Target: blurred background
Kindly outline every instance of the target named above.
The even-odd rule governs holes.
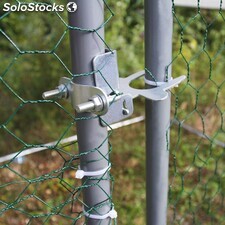
[[[175,3],[171,9],[174,17],[173,50],[173,60],[171,64],[173,78],[185,74],[188,80],[172,91],[172,103],[170,141],[170,175],[168,218],[168,224],[225,224],[225,211],[224,206],[225,184],[224,155],[225,143],[225,127],[224,123],[225,115],[225,79],[224,75],[225,45],[225,15],[220,5],[217,10],[178,7]],[[69,103],[62,100],[55,102],[38,102],[43,92],[57,86],[60,77],[71,75],[70,69],[71,65],[69,35],[69,31],[67,27],[67,11],[58,13],[6,13],[1,11],[6,0],[0,2],[0,139],[0,157],[62,139],[76,134],[73,111]],[[20,225],[25,224],[62,224],[73,220],[56,215],[51,216],[47,219],[43,216],[34,217],[58,205],[68,194],[68,190],[74,183],[73,173],[65,166],[73,155],[78,155],[77,142],[47,150],[24,157],[18,161],[19,155],[10,162],[0,162],[0,208],[2,215],[0,219],[0,224]],[[114,130],[108,138],[112,146],[111,161],[113,166],[111,171],[115,181],[113,193],[113,199],[118,215],[118,225],[145,225],[145,129],[144,121],[136,124]],[[114,15],[105,26],[105,39],[110,48],[117,50],[120,75],[125,77],[144,68],[144,10],[143,1],[135,0],[117,1],[106,1]],[[17,200],[27,193],[34,193],[42,199],[33,198],[29,201],[16,202],[19,206],[15,209],[13,204],[5,210],[5,202],[12,202]],[[47,174],[55,175],[58,168],[64,168],[64,177],[60,178],[65,184],[59,183],[53,178],[47,182],[43,177]],[[135,103],[135,113],[133,117],[144,115],[144,99],[137,99]],[[111,16],[112,12],[106,7],[105,21]],[[144,81],[136,81],[134,87],[144,87]],[[67,4],[63,1],[35,1],[50,3]],[[29,180],[37,177],[36,183],[28,186]],[[63,211],[74,213],[68,205]]]

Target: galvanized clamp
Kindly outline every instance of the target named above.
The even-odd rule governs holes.
[[[85,85],[77,84],[71,81],[71,79],[64,77],[60,79],[59,86],[55,90],[43,92],[43,99],[62,98],[68,99],[71,103],[74,109],[79,113],[91,112],[102,117],[101,124],[104,126],[123,120],[133,114],[133,99],[139,96],[142,96],[149,100],[158,101],[166,99],[169,96],[167,91],[176,86],[186,78],[184,75],[166,82],[162,82],[159,86],[149,89],[135,89],[130,86],[131,82],[145,75],[145,71],[141,71],[125,78],[119,78],[116,50],[112,52],[107,52],[104,54],[96,56],[93,61],[93,67],[95,72],[94,77],[96,86]]]

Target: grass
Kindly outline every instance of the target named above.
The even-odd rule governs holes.
[[[222,94],[224,90],[222,85],[217,84],[206,75],[200,78],[202,67],[198,67],[196,62],[194,72],[189,74],[189,81],[179,86],[172,94],[171,127],[171,140],[170,149],[168,223],[176,225],[181,224],[225,224],[224,211],[225,175],[223,166],[224,162],[224,148],[217,145],[215,140],[224,141],[224,128],[223,124],[224,112]],[[14,163],[7,166],[0,167],[1,172],[0,195],[0,210],[4,208],[3,201],[12,204],[8,208],[0,219],[0,224],[12,225],[27,224],[53,224],[57,222],[63,224],[72,222],[73,218],[79,217],[79,213],[82,209],[79,200],[74,206],[68,199],[72,198],[71,191],[74,187],[78,188],[81,183],[74,181],[74,174],[79,162],[75,162],[63,172],[65,177],[61,177],[62,173],[59,169],[64,167],[66,162],[71,158],[71,154],[77,154],[77,144],[65,148],[65,152],[50,149],[42,153],[32,155],[27,157],[25,162],[21,165]],[[145,133],[144,122],[130,126],[118,129],[110,137],[110,141],[113,147],[113,151],[111,155],[112,167],[111,171],[115,180],[113,195],[115,206],[119,214],[118,225],[145,225]],[[182,124],[189,125],[203,134],[206,138],[202,138],[183,129]],[[143,98],[135,103],[136,116],[144,113]],[[65,131],[72,118],[64,115],[65,121],[58,120],[60,127]],[[181,69],[180,74],[185,73],[185,69],[182,64],[182,59],[174,62],[173,68]],[[57,207],[64,209],[61,214],[56,215]],[[61,131],[53,136],[57,139],[62,135]],[[73,134],[73,125],[67,135]],[[13,205],[12,203],[21,198],[23,200]],[[222,75],[221,71],[216,71],[217,77]],[[57,117],[60,118],[64,112],[58,112]],[[52,178],[46,178],[45,174],[51,174]],[[34,131],[30,136],[38,137]],[[21,149],[21,144],[16,143],[17,148]],[[82,218],[77,224],[83,224]],[[33,178],[37,182],[30,182]],[[222,82],[223,78],[217,78]],[[39,116],[35,114],[37,121]],[[20,130],[19,135],[23,135]],[[60,205],[64,202],[65,206]],[[10,136],[13,141],[17,142]],[[206,61],[203,65],[207,65]]]
[[[173,125],[171,129],[170,170],[170,177],[168,215],[168,224],[223,224],[224,220],[223,194],[225,193],[225,184],[223,164],[224,160],[224,149],[215,145],[208,140],[200,138],[182,129],[178,136],[178,126]],[[145,126],[143,121],[141,123],[118,129],[111,134],[110,141],[113,146],[113,152],[111,155],[112,171],[115,181],[113,195],[114,202],[119,215],[118,220],[118,224],[125,225],[141,225],[145,224]],[[27,179],[33,179],[51,173],[64,165],[64,161],[60,155],[55,151],[48,150],[48,151],[28,156],[24,164],[12,164],[9,169],[1,169],[1,182],[0,189],[2,193],[0,196],[2,201],[15,201],[20,193],[28,196],[34,194],[40,198],[32,197],[21,203],[17,207],[29,212],[32,217],[31,224],[42,224],[45,218],[35,218],[35,214],[39,215],[44,212],[48,213],[67,199],[69,194],[68,190],[62,184],[58,178],[51,179],[31,185],[26,189],[28,185],[17,173],[22,175]],[[29,221],[29,216],[25,216],[18,211],[12,210],[8,210],[0,220],[0,224],[8,224],[13,225],[24,224]],[[59,220],[61,224],[72,223],[70,219],[59,216],[51,216],[46,224],[54,224]],[[69,170],[65,173],[64,180],[71,185],[78,186],[74,179],[74,170]],[[78,215],[71,208],[71,201],[65,208],[64,213],[74,217]],[[143,111],[143,104],[138,103],[137,107],[139,112]],[[80,204],[77,204],[76,210],[81,211]],[[67,151],[74,151],[71,147],[67,147]],[[43,200],[45,204],[38,200],[39,198]],[[12,182],[12,185],[3,185]],[[84,224],[81,220],[78,224]]]
[[[65,186],[60,183],[58,174],[61,172],[55,172],[56,178],[43,179],[47,173],[55,176],[53,172],[64,166],[64,161],[60,155],[55,151],[48,150],[44,152],[28,156],[22,165],[14,163],[1,169],[1,181],[0,186],[1,194],[0,201],[15,204],[15,210],[7,210],[0,219],[0,224],[8,224],[12,225],[25,224],[31,221],[32,224],[40,224],[45,220],[40,215],[44,213],[48,213],[52,211],[54,207],[58,206],[68,198],[69,193]],[[111,141],[117,150],[112,156],[112,173],[117,181],[114,187],[114,196],[116,208],[119,214],[118,224],[144,224],[144,209],[143,202],[145,198],[145,185],[144,178],[145,174],[144,145],[144,123],[138,125],[134,125],[120,129],[112,135]],[[75,186],[79,185],[74,180],[74,170],[70,170],[64,174],[63,180]],[[72,204],[70,202],[65,213],[69,215],[78,216],[71,209]],[[133,139],[137,133],[141,135],[139,139],[135,138],[135,142],[131,146],[128,144],[130,139]],[[55,224],[54,216],[52,216],[46,224]],[[60,217],[60,222],[64,224],[70,221]],[[18,198],[23,200],[19,203],[15,202]],[[78,203],[77,210],[81,211]],[[29,213],[28,215],[21,213],[23,212]],[[38,218],[34,217],[39,214]],[[30,182],[36,180],[38,182]],[[124,189],[121,193],[121,188]],[[3,208],[3,203],[0,208]],[[124,138],[120,138],[122,135]],[[32,220],[28,218],[33,218]]]

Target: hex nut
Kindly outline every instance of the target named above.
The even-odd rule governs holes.
[[[96,112],[101,112],[104,108],[104,103],[102,99],[99,95],[94,95],[96,96],[91,97],[89,100],[93,102],[95,107],[93,111]]]

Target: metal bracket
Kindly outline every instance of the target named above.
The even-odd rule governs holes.
[[[144,75],[145,75],[145,71],[141,71],[125,78],[119,78],[116,50],[112,52],[107,52],[104,54],[96,56],[93,61],[93,67],[95,72],[94,76],[95,80],[95,86],[77,84],[71,81],[71,79],[64,77],[60,79],[59,85],[55,90],[44,92],[42,97],[45,99],[60,98],[64,98],[69,100],[74,108],[78,113],[91,112],[101,116],[101,124],[104,126],[123,120],[133,114],[133,99],[139,96],[155,101],[165,100],[168,96],[168,92],[167,91],[176,86],[186,78],[184,75],[166,82],[160,83],[160,86],[149,89],[136,89],[131,87],[130,83]]]
[[[120,85],[120,90],[125,93],[129,93],[131,94],[133,99],[139,96],[141,96],[147,99],[155,101],[160,101],[164,100],[168,97],[168,93],[167,91],[175,87],[180,83],[186,79],[186,76],[184,75],[174,79],[172,79],[168,82],[161,82],[160,86],[156,87],[157,88],[145,89],[140,89],[132,88],[130,85],[131,82],[145,75],[145,71],[140,71],[125,78],[121,78],[119,79]]]
[[[158,101],[166,99],[168,95],[167,89],[168,90],[176,86],[186,78],[184,75],[177,78],[164,83],[160,86],[155,88],[147,89],[136,89],[131,87],[130,84],[133,81],[145,75],[145,71],[141,71],[137,73],[131,75],[125,78],[119,78],[118,66],[117,61],[117,55],[116,50],[112,52],[107,52],[104,54],[96,56],[93,61],[93,65],[95,72],[96,70],[95,77],[96,86],[103,88],[107,95],[111,94],[114,92],[120,93],[121,95],[120,99],[116,100],[110,105],[107,113],[102,116],[102,125],[105,126],[112,123],[120,121],[133,114],[133,99],[139,96],[141,96],[149,100]]]
[[[104,90],[108,96],[111,96],[112,100],[109,106],[107,113],[101,116],[101,124],[104,126],[120,121],[132,115],[134,110],[133,105],[133,99],[129,92],[123,92],[120,90],[119,73],[117,61],[117,51],[107,52],[104,54],[96,56],[93,61],[93,67],[95,72],[94,76],[96,85]],[[117,94],[120,98],[115,97]]]

